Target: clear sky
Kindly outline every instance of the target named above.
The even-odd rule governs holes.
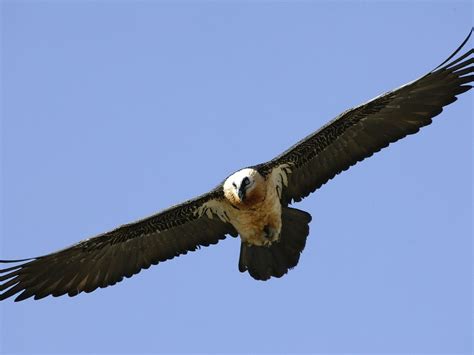
[[[473,23],[472,1],[330,2],[304,1],[1,1],[1,203],[0,258],[24,258],[48,253],[208,191],[236,169],[269,160],[344,110],[420,76],[442,62],[464,39]],[[0,349],[6,353],[312,352],[317,353],[472,353],[472,95],[470,91],[445,110],[432,125],[348,170],[296,206],[313,214],[310,237],[298,266],[283,278],[261,283],[238,271],[239,241],[230,237],[217,245],[155,266],[115,286],[75,297],[50,298],[14,303],[9,299],[0,305]]]

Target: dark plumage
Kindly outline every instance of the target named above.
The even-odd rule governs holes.
[[[237,172],[209,193],[167,209],[155,215],[83,241],[55,253],[30,259],[0,261],[15,265],[0,270],[0,300],[19,294],[15,300],[19,301],[31,297],[38,299],[48,296],[75,295],[115,284],[149,266],[218,242],[227,235],[242,237],[239,271],[248,271],[253,278],[260,280],[283,276],[291,268],[297,265],[308,235],[311,216],[307,213],[287,206],[293,202],[299,201],[341,172],[385,147],[431,123],[433,118],[441,112],[443,107],[455,101],[456,96],[470,89],[474,79],[473,48],[455,58],[471,36],[473,30],[458,49],[442,64],[421,78],[380,96],[360,106],[348,110],[271,161]],[[260,232],[271,239],[265,240],[251,228],[242,233],[246,218],[258,226],[259,218],[252,219],[253,209],[246,207],[244,199],[250,194],[254,183],[258,188],[259,194],[252,194],[256,204],[262,203],[259,198],[273,191],[278,204],[264,204],[270,211],[258,211],[264,216],[274,213]],[[239,201],[230,190],[224,191],[230,178],[245,176],[245,184],[240,186],[240,204],[236,205],[231,200]],[[239,222],[231,216],[245,216]]]
[[[405,136],[418,132],[421,127],[429,125],[434,117],[442,112],[443,107],[457,100],[456,96],[469,90],[472,85],[465,85],[473,81],[473,48],[454,60],[450,61],[462,48],[467,43],[472,31],[457,50],[442,64],[424,76],[399,88],[381,95],[370,101],[357,107],[347,110],[317,131],[305,138],[271,161],[260,166],[259,170],[265,174],[277,166],[288,163],[295,167],[289,177],[289,183],[283,194],[283,201],[287,204],[300,201],[336,175]]]
[[[248,271],[251,276],[258,280],[267,280],[271,277],[281,277],[298,264],[300,255],[306,244],[306,239],[309,233],[309,224],[312,216],[308,213],[294,208],[285,207],[282,211],[282,229],[279,243],[273,243],[270,247],[262,246],[250,246],[246,243],[241,243],[241,248],[239,262],[239,270],[242,272]]]
[[[91,292],[100,287],[106,287],[122,281],[123,277],[130,277],[144,269],[196,249],[216,243],[228,234],[237,236],[235,229],[229,224],[217,219],[210,219],[206,217],[195,218],[193,213],[201,204],[214,196],[213,192],[165,210],[158,214],[130,224],[124,225],[114,230],[83,241],[57,252],[32,259],[18,260],[25,263],[9,268],[0,270],[0,291],[5,291],[0,296],[1,300],[23,291],[15,300],[19,301],[32,296],[38,299],[51,295],[58,296],[66,294],[74,296],[81,292]]]

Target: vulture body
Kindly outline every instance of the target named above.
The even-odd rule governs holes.
[[[46,255],[29,259],[0,261],[8,266],[0,270],[0,301],[15,295],[17,302],[31,297],[38,299],[48,296],[75,295],[112,285],[151,266],[205,246],[215,244],[228,235],[242,238],[238,267],[241,272],[248,271],[253,278],[261,280],[282,276],[297,265],[307,239],[311,217],[309,213],[290,207],[295,202],[300,201],[336,175],[407,135],[416,133],[442,111],[443,107],[454,102],[459,95],[469,90],[474,77],[473,48],[461,53],[473,30],[457,50],[439,66],[422,77],[359,106],[349,109],[275,158],[265,163],[239,170],[214,189],[198,197],[162,211],[154,215],[82,241],[65,249]]]

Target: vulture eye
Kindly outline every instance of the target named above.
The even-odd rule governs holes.
[[[238,188],[237,187],[235,183],[234,181],[232,184],[234,188]]]
[[[243,185],[246,186],[250,184],[250,181],[248,177],[245,177],[242,182]]]

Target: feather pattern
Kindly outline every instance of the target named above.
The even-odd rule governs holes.
[[[130,224],[124,225],[114,230],[80,242],[70,247],[51,254],[30,259],[10,261],[0,261],[19,263],[18,265],[0,270],[0,301],[19,293],[14,301],[20,301],[33,296],[38,299],[51,295],[58,296],[66,294],[74,296],[82,292],[91,292],[100,287],[103,288],[117,283],[136,274],[141,270],[197,249],[202,246],[208,246],[216,243],[228,234],[237,236],[235,229],[228,223],[219,218],[210,218],[208,213],[203,213],[201,207],[207,203],[212,202],[211,216],[223,213],[218,211],[219,201],[222,197],[222,189],[218,187],[209,193],[165,210],[155,215]]]
[[[283,220],[279,242],[272,243],[271,247],[242,244],[239,270],[248,272],[256,279],[265,280],[271,277],[280,277],[297,264],[309,233],[310,215],[304,212],[288,208],[287,205],[304,198],[341,172],[385,147],[431,123],[432,119],[442,111],[443,107],[455,101],[456,96],[470,89],[474,70],[473,48],[455,58],[471,36],[472,31],[457,50],[439,66],[424,76],[397,89],[383,94],[364,104],[346,111],[324,126],[269,162],[253,167],[267,183],[273,184],[276,204],[268,207],[266,202],[256,215],[227,204],[222,184],[210,192],[149,217],[86,240],[54,253],[30,259],[16,260],[0,260],[0,263],[13,263],[11,267],[0,269],[0,301],[15,295],[17,302],[31,297],[39,299],[49,295],[58,296],[66,294],[74,296],[82,292],[89,292],[115,284],[151,266],[205,246],[215,244],[227,235],[237,236],[236,222],[243,214],[260,223],[259,213],[264,216],[269,210],[280,210],[283,204],[283,213],[277,213]],[[242,223],[240,231],[245,230],[246,223]]]
[[[456,59],[452,60],[467,42],[473,31],[469,35],[457,50],[439,66],[424,76],[397,89],[379,96],[368,102],[344,112],[319,130],[305,138],[274,159],[256,167],[261,174],[265,176],[282,167],[286,168],[288,180],[282,190],[282,203],[287,205],[301,200],[341,172],[386,147],[390,144],[408,135],[418,132],[421,127],[428,125],[432,122],[432,118],[441,113],[443,107],[455,101],[457,96],[473,87],[467,84],[474,80],[473,48]]]

